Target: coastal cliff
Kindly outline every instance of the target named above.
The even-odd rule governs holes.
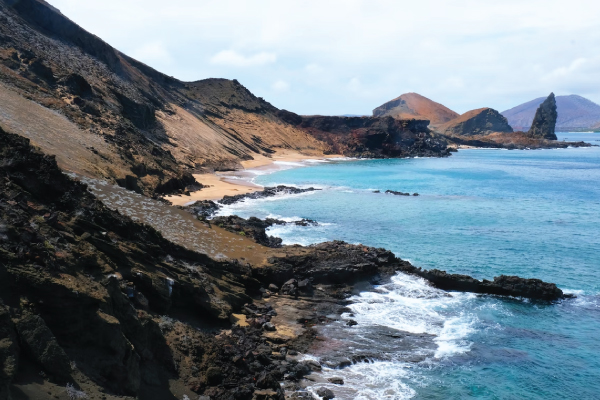
[[[424,156],[442,157],[451,154],[448,150],[446,141],[436,136],[428,129],[429,121],[413,119],[397,119],[390,117],[348,117],[326,116],[300,116],[283,110],[280,115],[288,122],[292,123],[331,147],[331,152],[351,157],[380,158]]]
[[[284,399],[280,381],[284,381],[288,391],[301,390],[300,379],[318,366],[296,360],[292,352],[305,351],[315,338],[310,323],[340,311],[358,282],[380,282],[399,272],[416,274],[443,288],[553,300],[565,297],[555,285],[515,277],[495,279],[493,283],[436,271],[421,271],[386,250],[334,241],[309,247],[291,246],[270,249],[257,244],[254,252],[263,254],[264,262],[241,258],[217,261],[166,240],[158,231],[111,210],[89,192],[86,186],[62,174],[54,158],[32,148],[27,139],[0,131],[1,182],[0,187],[0,250],[3,261],[0,265],[0,331],[5,375],[0,382],[0,391],[7,400],[16,391],[30,393],[40,399],[67,394],[105,393],[106,397],[129,396],[144,399],[169,398],[201,394],[216,399]],[[305,317],[303,325],[297,322],[298,315],[287,318],[284,310],[294,307]],[[224,332],[232,319],[238,326]],[[253,224],[254,231],[265,227]]]

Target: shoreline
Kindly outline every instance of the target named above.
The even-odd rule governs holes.
[[[270,158],[264,157],[241,162],[244,169],[233,171],[219,172],[200,174],[192,174],[197,182],[207,186],[197,191],[189,193],[189,195],[171,195],[163,197],[175,206],[181,206],[188,205],[197,201],[210,200],[214,201],[222,199],[225,196],[230,196],[251,193],[257,191],[264,190],[263,186],[253,183],[252,178],[264,174],[268,174],[286,169],[285,166],[297,164],[298,167],[302,166],[301,162],[307,162],[314,159],[317,162],[329,159],[343,158],[344,156],[336,154],[332,155],[308,155],[292,152],[281,152]]]

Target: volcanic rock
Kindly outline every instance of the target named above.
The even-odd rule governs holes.
[[[462,136],[485,135],[495,132],[514,132],[508,123],[506,118],[496,110],[489,108],[481,108],[469,111],[456,118],[451,121],[437,127],[436,131],[445,135],[456,136]]]
[[[531,126],[528,132],[529,136],[552,140],[558,140],[555,131],[556,122],[558,117],[557,110],[556,101],[554,93],[551,93],[545,101],[541,104],[537,110]]]
[[[429,120],[431,125],[435,126],[443,124],[456,118],[460,115],[444,106],[416,93],[406,93],[378,107],[373,110],[373,117],[379,117],[390,116],[397,119],[412,119]]]

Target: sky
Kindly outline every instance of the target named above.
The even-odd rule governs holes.
[[[417,92],[460,113],[476,108],[489,107],[502,111],[551,92],[559,95],[578,94],[600,104],[600,1],[596,0],[363,0],[252,0],[47,0],[66,16],[121,51],[164,73],[185,81],[213,78],[236,79],[256,95],[264,98],[275,106],[305,115],[370,115],[374,108],[406,92]]]

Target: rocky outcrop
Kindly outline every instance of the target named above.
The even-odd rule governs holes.
[[[245,219],[235,216],[220,216],[212,219],[211,223],[243,236],[249,237],[258,243],[265,246],[274,248],[281,247],[282,239],[276,237],[270,236],[266,234],[266,229],[273,225],[274,221],[285,224],[283,221],[269,220],[268,219],[264,221],[254,217],[250,217],[249,219]]]
[[[496,132],[514,132],[508,123],[506,118],[497,111],[490,108],[482,108],[480,109],[472,110],[447,123],[440,125],[435,130],[445,135],[456,136],[463,136],[486,135]]]
[[[386,250],[332,241],[311,246],[284,246],[274,249],[257,248],[265,257],[264,262],[251,265],[242,259],[218,262],[165,240],[160,233],[107,208],[89,192],[86,186],[71,179],[60,171],[53,157],[46,156],[32,148],[27,139],[0,131],[0,253],[0,363],[0,393],[5,394],[17,375],[20,362],[38,365],[49,379],[48,388],[54,382],[74,381],[79,384],[83,375],[87,386],[97,393],[134,396],[141,399],[172,398],[170,382],[176,381],[187,397],[201,395],[216,399],[266,397],[283,399],[282,380],[291,385],[312,369],[307,364],[286,358],[287,349],[307,350],[316,336],[309,326],[342,311],[344,302],[356,289],[354,285],[362,282],[381,283],[395,273],[404,272],[423,276],[434,284],[447,289],[555,300],[565,296],[553,284],[513,277],[500,277],[491,282],[474,280],[470,277],[420,270]],[[285,337],[273,308],[251,305],[277,292],[283,300],[295,301],[296,296],[307,297],[301,315],[287,305],[296,324],[303,315],[306,335]],[[237,313],[247,313],[246,326],[212,334],[211,327],[223,327]],[[250,220],[258,233],[266,225],[258,220]],[[232,223],[240,222],[242,231],[248,223],[232,217]],[[333,365],[349,365],[332,360]]]
[[[349,244],[339,241],[334,241],[304,247],[300,246],[288,246],[278,251],[279,255],[269,259],[270,266],[253,270],[254,276],[264,284],[272,283],[279,286],[291,279],[301,280],[308,279],[314,284],[322,283],[351,285],[356,282],[368,280],[375,282],[398,272],[413,274],[425,278],[439,289],[529,298],[538,300],[551,301],[568,297],[554,284],[544,282],[538,279],[528,279],[504,276],[496,277],[494,281],[478,280],[466,275],[448,274],[444,271],[435,270],[425,270],[415,267],[408,262],[395,257],[393,253],[385,249]]]
[[[434,286],[444,290],[467,292],[496,295],[519,297],[527,298],[546,301],[551,301],[571,297],[570,295],[565,295],[555,284],[544,282],[538,279],[527,279],[516,276],[507,276],[503,275],[495,277],[493,281],[483,280],[481,281],[466,275],[454,274],[449,274],[444,271],[436,270],[421,270],[413,268],[404,269],[404,270],[422,277],[431,282]]]
[[[312,187],[306,188],[300,188],[289,186],[279,185],[275,187],[267,187],[260,191],[249,193],[230,196],[224,196],[218,203],[225,205],[230,205],[248,199],[258,199],[272,197],[279,195],[298,194],[315,191],[321,189],[316,189]]]
[[[373,117],[379,117],[390,116],[397,119],[410,119],[429,120],[432,126],[440,125],[459,117],[459,114],[438,103],[416,93],[406,93],[378,107],[373,110]]]
[[[347,117],[325,116],[299,116],[288,112],[279,115],[290,123],[297,123],[297,126],[330,146],[330,152],[352,157],[381,158],[395,158],[421,156],[442,157],[450,155],[446,141],[432,134],[428,128],[429,120],[400,120],[390,117]]]
[[[562,96],[556,96],[557,116],[556,129],[560,131],[565,132],[576,130],[587,130],[592,129],[600,124],[600,105],[597,104],[581,96],[575,95],[566,95]],[[547,97],[540,97],[502,112],[503,115],[508,119],[509,123],[514,129],[526,131],[530,129],[537,109]]]
[[[545,101],[538,107],[530,129],[529,128],[528,135],[535,138],[540,138],[550,140],[557,140],[557,137],[555,133],[555,128],[558,115],[557,112],[556,100],[553,92],[551,93]]]

